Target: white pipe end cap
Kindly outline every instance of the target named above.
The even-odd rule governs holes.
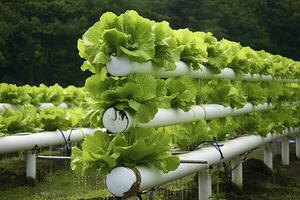
[[[120,133],[124,132],[130,127],[131,123],[130,117],[128,113],[125,111],[116,110],[115,108],[108,108],[110,109],[106,110],[103,116],[103,124],[107,131],[111,132],[112,133]]]
[[[115,196],[119,197],[123,197],[125,193],[129,191],[137,180],[137,178],[135,174],[131,169],[123,167],[116,167],[118,168],[114,168],[110,173],[106,175],[106,185],[108,190]]]

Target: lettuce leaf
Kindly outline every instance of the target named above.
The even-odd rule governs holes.
[[[126,166],[131,167],[141,165],[153,166],[164,172],[175,170],[179,164],[179,160],[177,156],[172,156],[170,153],[171,144],[168,136],[159,132],[155,131],[155,129],[147,128],[137,128],[129,130],[131,132],[124,134],[118,134],[115,136],[111,136],[106,133],[100,131],[96,131],[93,136],[87,136],[82,145],[82,151],[77,147],[73,147],[73,151],[71,159],[71,168],[81,175],[88,175],[95,171],[105,174],[110,172],[114,168],[118,166]],[[158,141],[157,138],[161,138]]]

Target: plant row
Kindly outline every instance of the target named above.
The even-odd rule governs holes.
[[[211,104],[219,104],[225,106],[230,106],[233,108],[241,108],[248,102],[254,105],[265,103],[271,103],[275,105],[286,104],[300,100],[300,84],[294,83],[266,82],[233,81],[225,79],[216,80],[194,79],[186,76],[164,79],[156,78],[150,75],[133,74],[123,78],[117,78],[107,77],[103,80],[97,73],[86,80],[85,89],[87,93],[87,99],[88,103],[91,108],[89,115],[92,124],[96,126],[102,126],[102,118],[103,114],[108,108],[113,107],[119,110],[125,110],[135,117],[136,121],[145,123],[153,119],[159,108],[179,108],[185,111],[190,110],[192,105]]]
[[[256,74],[271,75],[275,77],[298,79],[300,74],[300,62],[277,55],[273,55],[262,50],[257,52],[249,47],[243,47],[238,43],[223,39],[218,41],[211,33],[199,32],[193,32],[187,29],[183,29],[175,30],[170,28],[168,21],[156,22],[139,16],[137,12],[133,11],[128,11],[118,16],[110,12],[105,13],[101,16],[99,21],[92,26],[87,31],[78,42],[79,55],[86,60],[82,66],[83,71],[87,69],[95,73],[100,72],[106,65],[112,55],[121,57],[124,56],[133,61],[142,62],[152,61],[158,67],[170,71],[175,69],[175,64],[180,60],[184,62],[195,70],[199,69],[200,65],[204,65],[213,73],[219,74],[223,68],[231,68],[238,74]]]
[[[48,108],[38,111],[35,106],[26,106],[18,110],[12,109],[5,109],[0,115],[0,136],[24,132],[54,131],[58,129],[62,130],[66,130],[70,129],[74,127],[89,127],[89,122],[85,118],[85,111],[81,108],[77,108],[65,110],[59,107],[52,107]]]
[[[70,107],[74,107],[80,105],[84,99],[84,92],[83,88],[78,88],[73,86],[69,86],[65,89],[57,84],[48,87],[41,83],[38,87],[36,86],[28,86],[30,85],[19,86],[13,85],[15,84],[0,83],[0,103],[8,103],[18,105],[24,105],[29,104],[37,106],[41,103],[52,103],[57,106],[62,103],[66,103]]]

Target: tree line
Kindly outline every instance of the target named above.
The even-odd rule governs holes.
[[[104,12],[109,11],[120,14],[129,9],[133,9],[143,16],[158,21],[167,20],[172,28],[188,28],[194,31],[210,31],[219,39],[224,38],[239,42],[245,46],[249,46],[257,50],[263,49],[274,54],[279,54],[300,61],[300,0],[232,0],[228,1],[222,0],[1,0],[0,5],[0,82],[36,85],[40,83],[51,84],[58,83],[64,86],[72,84],[79,86],[83,85],[85,79],[89,74],[80,70],[82,59],[78,56],[77,41],[88,28],[99,19]]]

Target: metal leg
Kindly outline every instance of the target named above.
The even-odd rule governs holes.
[[[264,162],[266,166],[267,164],[268,168],[273,169],[273,156],[272,145],[273,144],[269,143],[267,144],[263,147],[264,151]]]
[[[284,165],[289,165],[289,139],[287,137],[283,137],[281,140],[281,147],[282,163]]]
[[[231,161],[231,168],[232,182],[236,184],[239,188],[242,188],[243,186],[243,175],[242,164],[241,157],[239,156],[235,158]]]
[[[209,171],[209,169],[208,169],[198,172],[198,190],[199,200],[208,200],[210,199],[212,194],[212,191],[211,186],[212,188],[211,181],[211,175]]]
[[[36,178],[36,160],[37,156],[36,151],[32,150],[31,150],[27,152],[26,167],[26,176],[27,178],[31,178],[35,180]]]

